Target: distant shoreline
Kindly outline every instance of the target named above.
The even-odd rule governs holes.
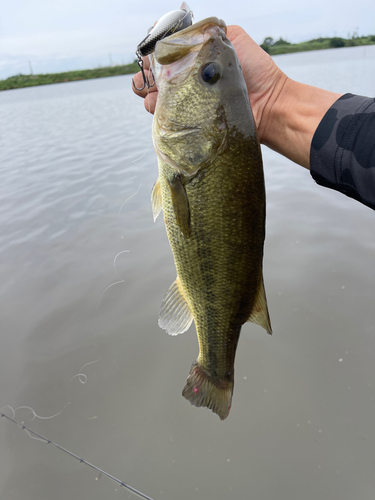
[[[10,77],[4,80],[0,80],[0,91],[36,86],[59,83],[116,76],[137,73],[139,68],[136,62],[126,65],[121,65],[92,69],[71,71],[60,73],[29,75],[22,74]],[[313,39],[309,41],[293,44],[281,38],[275,42],[272,37],[267,37],[260,46],[268,53],[272,56],[291,53],[353,46],[368,45],[375,45],[375,35],[371,35],[360,37],[354,35],[347,39],[337,37]]]
[[[375,44],[375,35],[371,35],[359,37],[355,33],[347,39],[339,37],[323,38],[319,38],[296,44],[293,44],[281,38],[279,40],[275,41],[270,37],[265,38],[263,42],[260,46],[268,53],[272,56],[276,55],[308,51],[321,50],[346,47],[367,45],[371,45]]]
[[[10,77],[4,80],[0,80],[0,91],[36,86],[75,81],[101,78],[115,76],[130,74],[133,74],[139,71],[138,63],[132,63],[127,65],[119,65],[107,67],[102,67],[94,69],[81,70],[71,71],[60,73],[29,75],[24,75],[22,74]]]

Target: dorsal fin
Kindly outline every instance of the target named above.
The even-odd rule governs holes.
[[[272,334],[272,330],[270,320],[268,309],[266,296],[265,292],[263,278],[262,274],[260,281],[256,298],[253,309],[247,321],[252,322],[264,328],[268,332],[266,333]]]
[[[151,197],[153,214],[154,222],[155,222],[162,209],[162,200],[161,187],[159,178],[158,178],[155,183],[152,189]]]
[[[161,328],[165,330],[171,335],[177,335],[186,331],[190,326],[194,318],[185,297],[178,276],[175,281],[168,290],[163,300],[159,313],[158,323]]]

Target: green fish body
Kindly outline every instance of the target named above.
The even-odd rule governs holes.
[[[265,235],[265,190],[261,153],[241,67],[231,43],[226,37],[226,27],[223,21],[212,17],[158,42],[152,62],[159,92],[153,127],[154,146],[158,156],[159,176],[152,193],[154,219],[162,209],[166,228],[177,271],[177,278],[166,294],[159,315],[159,325],[173,335],[186,331],[194,319],[199,343],[199,355],[192,367],[182,394],[194,405],[207,407],[224,419],[228,416],[231,405],[234,381],[234,361],[241,328],[246,321],[253,321],[271,332],[262,274],[263,247]]]

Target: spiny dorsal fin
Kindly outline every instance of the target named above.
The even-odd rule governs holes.
[[[257,295],[253,309],[247,321],[252,322],[264,328],[268,332],[266,333],[272,334],[272,330],[270,320],[268,309],[266,296],[264,287],[263,276],[261,276],[260,282]]]
[[[151,197],[153,214],[154,222],[155,222],[162,209],[162,202],[161,187],[159,178],[158,178],[153,187]]]
[[[179,174],[176,174],[172,179],[168,179],[169,187],[170,185],[172,203],[177,223],[180,229],[187,239],[190,235],[190,212],[189,203],[185,187],[183,183]]]
[[[162,303],[159,313],[158,323],[161,328],[165,330],[171,335],[177,335],[186,331],[190,326],[193,320],[194,319],[188,304],[186,300],[180,283],[179,278],[174,282],[167,292]]]

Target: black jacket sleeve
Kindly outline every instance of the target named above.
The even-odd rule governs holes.
[[[351,94],[345,94],[334,103],[322,119],[313,137],[310,154],[310,172],[315,181],[319,184],[339,191],[359,201],[370,208],[375,209],[375,99]]]

